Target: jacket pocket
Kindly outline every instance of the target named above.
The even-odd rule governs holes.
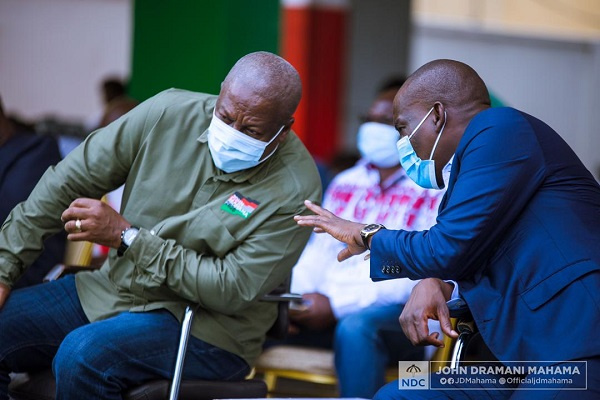
[[[523,300],[531,310],[535,310],[540,307],[551,299],[563,289],[579,278],[591,272],[600,270],[600,265],[588,259],[586,259],[567,265],[561,269],[528,288],[520,295]]]

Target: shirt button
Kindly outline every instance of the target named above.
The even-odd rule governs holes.
[[[151,235],[155,235],[155,230],[151,230],[150,233]]]

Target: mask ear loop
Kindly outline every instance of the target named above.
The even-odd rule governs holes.
[[[429,160],[431,160],[433,159],[433,155],[439,141],[439,139],[440,139],[444,129],[447,121],[446,112],[447,111],[444,111],[444,115],[445,119],[444,123],[436,140],[432,149],[431,156],[430,154]]]
[[[433,111],[434,107],[432,107],[422,120],[421,120],[417,126],[408,137],[408,139],[409,141],[412,137],[414,135],[424,122],[431,113]]]
[[[267,146],[273,142],[282,131],[285,126],[286,125],[282,125],[280,129],[276,134],[267,144]],[[278,144],[273,151],[263,159],[258,162],[261,163],[262,163],[274,154],[278,147]]]

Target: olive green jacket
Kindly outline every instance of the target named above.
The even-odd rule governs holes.
[[[0,281],[10,285],[39,254],[42,247],[42,238],[64,228],[59,216],[78,197],[100,198],[103,194],[125,184],[121,213],[131,224],[142,229],[122,258],[113,249],[100,271],[79,273],[76,279],[78,294],[84,310],[90,321],[105,319],[124,311],[140,312],[164,308],[180,319],[187,304],[198,305],[199,309],[191,330],[194,336],[242,357],[251,365],[260,353],[265,334],[276,317],[276,305],[258,300],[288,276],[310,235],[310,229],[297,226],[292,216],[307,212],[302,200],[320,201],[321,184],[312,158],[296,135],[291,132],[271,157],[254,168],[227,174],[215,167],[208,148],[206,131],[212,117],[217,96],[172,89],[156,95],[107,127],[94,132],[59,164],[48,169],[27,201],[20,204],[12,211],[0,230]]]

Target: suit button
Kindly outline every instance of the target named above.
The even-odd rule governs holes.
[[[400,267],[395,267],[395,273],[400,273],[401,269]]]
[[[382,267],[381,272],[384,273],[385,273],[385,267]]]

